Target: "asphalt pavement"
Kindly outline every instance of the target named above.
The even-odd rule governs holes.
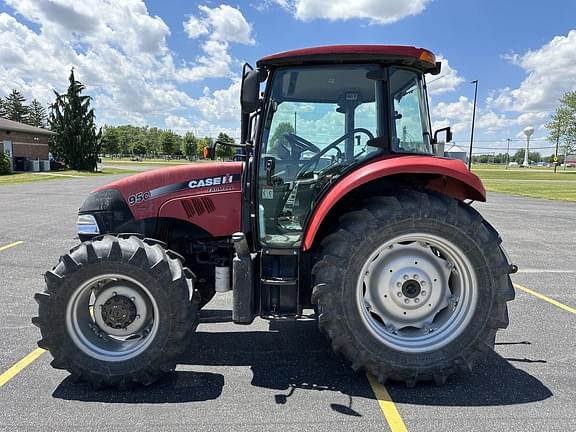
[[[231,323],[230,294],[218,295],[202,312],[202,321],[175,373],[153,387],[128,391],[108,390],[95,391],[85,384],[73,383],[66,372],[50,368],[50,353],[43,354],[0,387],[0,430],[52,430],[56,431],[103,430],[284,431],[386,431],[391,429],[365,375],[352,372],[346,361],[333,353],[312,319],[293,322],[256,320],[252,326],[236,326]],[[574,334],[576,314],[518,289],[516,300],[510,303],[510,327],[498,333],[496,352],[471,374],[454,375],[443,387],[425,383],[409,389],[398,383],[385,385],[408,431],[575,431],[576,373],[576,339]],[[0,252],[0,375],[36,348],[39,332],[29,321],[38,311],[32,295],[43,288],[42,274],[56,263],[59,256],[78,243],[75,237],[76,212],[89,190],[120,176],[90,177],[0,187],[0,247],[24,241]],[[474,204],[501,233],[508,253],[521,270],[513,278],[514,282],[572,308],[576,307],[576,204],[490,194],[488,203]]]

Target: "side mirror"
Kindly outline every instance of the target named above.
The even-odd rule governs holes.
[[[451,128],[449,127],[445,127],[439,129],[434,132],[432,144],[434,144],[438,143],[438,141],[437,137],[439,133],[444,132],[446,133],[446,137],[444,142],[451,142],[453,137],[452,135]]]
[[[452,141],[452,133],[450,127],[445,127],[437,130],[434,133],[432,141],[432,144],[434,148],[434,154],[438,156],[444,156],[444,151],[445,143]],[[438,134],[445,131],[445,141],[441,142],[438,141]]]
[[[240,98],[242,113],[249,114],[257,110],[260,105],[260,83],[266,79],[265,72],[259,69],[255,70],[251,68],[248,64],[244,64]]]

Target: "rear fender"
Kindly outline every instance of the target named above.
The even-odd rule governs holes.
[[[380,181],[387,177],[402,175],[423,181],[426,189],[440,192],[460,200],[469,199],[477,201],[486,201],[486,193],[481,181],[476,175],[469,171],[463,161],[429,156],[394,156],[382,158],[362,166],[343,177],[325,194],[312,213],[305,231],[302,248],[305,251],[310,249],[323,222],[333,207],[343,198],[352,193],[360,187],[374,181]]]

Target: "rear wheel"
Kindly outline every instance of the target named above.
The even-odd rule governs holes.
[[[500,247],[500,238],[494,229],[473,209],[465,204],[434,193],[423,193],[410,190],[397,195],[367,199],[359,209],[341,216],[338,228],[323,240],[319,257],[313,269],[314,282],[313,301],[319,309],[319,325],[328,336],[335,350],[342,352],[352,363],[353,369],[369,371],[384,383],[387,379],[400,380],[412,385],[421,380],[435,380],[439,385],[458,369],[470,370],[482,351],[493,349],[496,330],[508,325],[506,302],[514,298],[514,293],[508,274],[511,269]]]
[[[75,378],[87,381],[98,387],[104,385],[124,387],[135,383],[150,384],[175,367],[177,357],[185,348],[191,333],[196,326],[200,297],[192,285],[192,275],[183,267],[179,257],[153,241],[134,237],[114,237],[108,235],[83,243],[61,258],[60,263],[45,275],[47,290],[34,296],[39,304],[39,316],[32,320],[40,328],[43,338],[37,345],[50,351],[54,358],[52,366],[68,370]]]

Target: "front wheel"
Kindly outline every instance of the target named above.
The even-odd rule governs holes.
[[[56,368],[68,370],[75,378],[89,382],[96,387],[105,386],[127,387],[134,383],[150,384],[175,367],[176,359],[183,351],[197,323],[200,297],[192,285],[192,275],[183,267],[179,258],[154,241],[135,237],[115,237],[107,235],[80,245],[62,257],[59,264],[45,275],[47,287],[45,291],[34,296],[39,304],[39,316],[32,320],[40,329],[43,337],[37,345],[50,351],[54,358],[52,365]]]
[[[314,284],[313,299],[319,311],[319,326],[328,336],[335,350],[343,353],[352,363],[353,369],[369,371],[383,383],[388,379],[404,381],[410,386],[421,380],[435,380],[439,385],[458,369],[470,370],[482,351],[492,350],[497,329],[507,327],[508,321],[506,302],[514,298],[514,293],[508,274],[511,268],[500,246],[500,238],[494,229],[470,206],[438,194],[408,190],[396,195],[369,198],[358,209],[342,216],[338,228],[324,239],[318,259],[313,269]]]

